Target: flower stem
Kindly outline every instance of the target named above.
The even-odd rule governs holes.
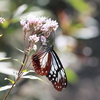
[[[5,96],[3,100],[6,100],[7,98],[14,86],[20,78],[20,76],[19,76],[14,83],[13,85],[12,83],[12,86],[9,90]]]

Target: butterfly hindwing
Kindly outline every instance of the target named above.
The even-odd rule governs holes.
[[[52,65],[51,63],[51,69],[48,75],[47,74],[47,78],[51,81],[54,86],[55,89],[59,91],[61,91],[64,87],[65,89],[67,85],[67,81],[65,72],[61,62],[58,56],[54,50],[53,49],[51,53],[52,55],[52,63],[51,61]]]

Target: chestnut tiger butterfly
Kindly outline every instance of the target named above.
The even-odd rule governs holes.
[[[46,46],[44,50],[41,50],[36,53],[32,55],[32,64],[36,73],[43,76],[44,75],[51,81],[54,86],[55,89],[59,91],[60,91],[64,88],[66,88],[67,84],[67,79],[65,71],[59,58],[55,51],[54,52],[53,47],[52,45],[50,46]]]

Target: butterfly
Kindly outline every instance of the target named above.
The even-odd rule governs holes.
[[[59,91],[60,91],[64,88],[66,88],[67,84],[67,79],[65,71],[61,62],[58,56],[54,50],[53,51],[53,47],[52,45],[50,46],[46,46],[44,50],[39,50],[37,53],[33,54],[31,60],[32,58],[32,64],[36,73],[43,76],[44,75],[51,81],[54,86],[55,89]]]

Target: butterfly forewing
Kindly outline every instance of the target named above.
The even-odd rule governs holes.
[[[59,58],[55,52],[53,49],[51,53],[52,55],[52,60],[51,64],[52,62],[51,67],[49,74],[47,76],[50,81],[51,81],[54,86],[55,89],[59,91],[60,91],[64,88],[66,88],[67,84],[67,80],[65,72],[61,62]]]
[[[52,59],[51,53],[46,52],[42,51],[39,51],[39,52],[33,55],[32,56],[32,62],[35,72],[40,75],[47,75],[49,73],[51,65],[51,57]]]

